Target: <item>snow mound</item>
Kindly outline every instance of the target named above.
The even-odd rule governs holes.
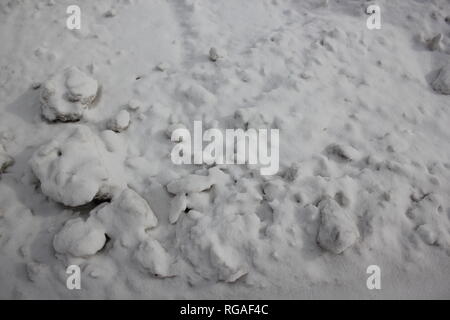
[[[76,257],[84,257],[93,255],[103,248],[106,241],[105,231],[99,227],[95,227],[94,224],[89,221],[85,222],[82,218],[76,218],[67,221],[63,227],[55,236],[53,242],[54,249],[59,253],[66,254]]]
[[[320,215],[320,223],[317,237],[317,241],[320,247],[335,254],[339,254],[341,253],[354,244],[359,237],[359,232],[355,223],[339,205],[336,201],[330,198],[326,198],[319,203]]]
[[[157,240],[153,239],[148,239],[139,244],[134,256],[136,260],[144,271],[149,273],[156,277],[163,278],[173,276],[170,269],[171,269],[172,260],[170,256]]]
[[[432,88],[437,92],[444,95],[450,95],[450,64],[447,64],[447,65],[441,68],[437,77],[432,84]]]
[[[113,199],[111,203],[103,204],[96,208],[91,213],[91,217],[105,228],[106,232],[111,239],[122,240],[122,244],[128,245],[132,246],[148,237],[147,231],[157,226],[158,220],[147,201],[134,191],[130,189],[125,189],[119,196]]]
[[[177,238],[179,247],[183,256],[193,265],[196,272],[205,279],[210,279],[228,282],[233,282],[248,273],[249,265],[247,257],[252,256],[251,250],[256,250],[259,233],[259,229],[260,221],[255,213],[248,213],[244,215],[240,215],[230,211],[221,211],[211,216],[204,214],[194,210],[190,210],[181,220],[177,225]]]
[[[109,156],[104,144],[87,126],[81,125],[68,128],[48,144],[40,147],[33,155],[30,161],[31,168],[41,184],[41,188],[43,193],[55,201],[71,207],[83,205],[88,203],[94,199],[99,199],[110,198],[113,191],[117,188],[122,188],[122,183],[112,179],[108,172],[114,172],[112,169],[108,168],[110,164],[108,160]]]
[[[251,188],[245,188],[245,183],[234,186],[229,175],[216,168],[209,169],[209,171],[208,181],[202,188],[193,188],[198,191],[212,182],[213,188],[188,194],[185,201],[183,195],[172,200],[173,204],[178,210],[176,230],[177,247],[181,248],[181,256],[193,266],[195,272],[203,278],[228,282],[234,282],[249,272],[253,259],[261,247],[260,231],[261,221],[255,212],[262,198],[253,196]],[[199,178],[191,175],[184,182],[192,181]],[[189,210],[183,214],[178,213],[184,208]],[[183,186],[182,191],[187,191]]]
[[[0,174],[2,173],[10,166],[14,163],[14,161],[12,157],[8,155],[4,149],[3,145],[0,144]]]
[[[50,121],[73,122],[81,119],[84,110],[92,104],[96,97],[99,87],[97,81],[84,73],[76,67],[71,67],[56,75],[44,83],[40,99],[42,104],[41,107],[43,117]]]

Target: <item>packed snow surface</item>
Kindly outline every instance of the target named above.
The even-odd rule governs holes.
[[[450,3],[445,0],[314,1],[274,0],[119,0],[77,1],[81,11],[81,29],[69,30],[66,25],[68,0],[2,0],[0,10],[0,298],[16,299],[39,298],[252,298],[450,298]],[[256,165],[175,165],[171,160],[171,151],[183,138],[172,140],[172,133],[181,128],[193,131],[195,121],[202,121],[203,129],[279,129],[280,170],[274,175],[263,176]],[[381,7],[381,29],[368,30],[366,8],[373,3]],[[66,267],[77,264],[81,271],[81,290],[68,290]],[[381,289],[367,289],[368,268],[374,264],[381,269]]]

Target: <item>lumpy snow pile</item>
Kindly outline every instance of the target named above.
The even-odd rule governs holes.
[[[5,0],[0,2],[0,286],[0,298],[16,299],[37,298],[392,298],[450,298],[450,4],[444,0],[378,1],[208,0],[120,0],[78,1],[81,11],[81,29],[69,30],[66,25],[68,1]],[[201,121],[203,129],[278,129],[280,168],[276,175],[261,175],[257,165],[206,164],[178,165],[171,161],[172,133],[181,127],[193,133],[194,121]],[[368,30],[366,9],[371,3],[381,6],[382,29]],[[81,268],[81,290],[68,290],[66,269],[73,264]],[[367,267],[377,265],[381,272],[381,289],[369,290]]]

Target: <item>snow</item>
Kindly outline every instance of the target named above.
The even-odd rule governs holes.
[[[60,74],[53,77],[49,80],[45,82],[41,92],[42,114],[47,120],[52,121],[73,122],[82,119],[84,109],[90,106],[96,97],[98,90],[98,84],[96,80],[90,77],[75,67],[70,67]]]
[[[81,257],[93,255],[105,246],[106,239],[104,230],[95,228],[92,224],[85,222],[81,217],[67,221],[63,228],[56,234],[53,241],[53,245],[56,252],[63,254],[68,254],[77,257]]]
[[[175,180],[171,182],[167,185],[167,190],[173,194],[186,193],[201,192],[210,188],[214,184],[210,175],[206,176],[195,174],[191,174],[179,179]]]
[[[171,265],[171,257],[158,241],[153,239],[149,239],[141,243],[135,253],[135,258],[137,261],[145,271],[153,275],[153,276],[163,278],[172,276],[170,271]]]
[[[95,199],[111,198],[114,190],[122,188],[123,184],[112,175],[113,169],[107,158],[112,157],[106,149],[105,145],[87,126],[79,125],[71,128],[67,128],[62,133],[49,143],[42,146],[34,153],[30,160],[30,165],[34,173],[39,180],[42,192],[55,201],[74,207],[84,205]]]
[[[214,62],[216,62],[220,57],[219,53],[218,53],[216,48],[212,47],[209,51],[209,59]]]
[[[446,95],[450,95],[450,64],[447,64],[447,65],[441,68],[437,77],[432,84],[433,89],[437,92]]]
[[[339,207],[339,205],[335,200],[327,198],[319,203],[320,215],[320,222],[317,240],[318,244],[323,248],[335,254],[339,254],[353,245],[358,239],[360,235],[355,223],[347,213]]]
[[[366,29],[368,1],[229,0],[225,1],[189,0],[79,1],[82,22],[80,31],[66,29],[66,1],[32,1],[0,0],[0,276],[0,298],[174,299],[179,298],[235,299],[358,298],[450,298],[450,268],[450,74],[449,1],[380,1],[382,29]],[[178,141],[170,141],[177,128],[193,131],[194,121],[202,121],[202,129],[279,129],[280,168],[275,175],[262,176],[254,165],[174,164],[169,155]],[[80,265],[82,290],[68,290],[66,269],[69,264]],[[380,266],[382,290],[367,289],[367,266]]]
[[[126,110],[121,110],[116,116],[114,119],[112,119],[109,125],[109,128],[113,131],[117,132],[121,132],[125,130],[129,127],[130,123],[130,115],[128,111]]]
[[[123,240],[123,244],[130,245],[146,238],[147,231],[157,226],[158,220],[147,201],[134,191],[130,189],[126,189],[109,204],[101,205],[93,210],[90,214],[90,219],[97,221],[104,227],[109,237],[116,240]]]
[[[187,200],[186,195],[185,193],[181,193],[177,195],[171,200],[170,206],[169,221],[169,222],[173,224],[176,223],[182,213],[186,210],[187,206]]]
[[[2,173],[10,166],[14,163],[14,161],[12,157],[8,155],[4,149],[4,148],[0,143],[0,174]]]

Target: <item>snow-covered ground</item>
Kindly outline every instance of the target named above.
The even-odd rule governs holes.
[[[450,55],[450,2],[446,0],[303,0],[0,0],[0,298],[256,298],[450,298]],[[181,127],[192,129],[195,120],[201,120],[205,128],[279,128],[280,169],[277,175],[264,176],[252,165],[175,165],[171,160],[171,131]],[[372,3],[381,7],[382,29],[368,30],[366,8]],[[81,7],[81,30],[69,30],[66,25],[68,5]],[[66,285],[68,265],[81,267],[81,290],[69,290]],[[366,269],[373,264],[381,270],[381,289],[368,290]]]

